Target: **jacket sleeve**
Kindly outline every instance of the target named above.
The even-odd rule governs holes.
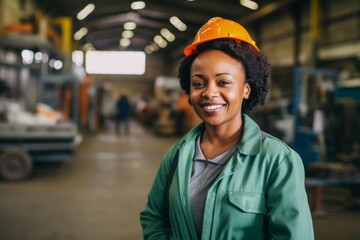
[[[161,163],[154,180],[150,191],[148,195],[148,200],[146,205],[144,209],[140,214],[140,221],[142,226],[143,234],[143,238],[148,240],[153,239],[159,240],[162,239],[170,239],[171,234],[168,217],[168,209],[166,209],[167,204],[166,193],[167,180],[168,178],[170,167],[174,153],[173,146],[167,153],[161,162]]]
[[[304,169],[302,161],[298,154],[292,150],[286,155],[286,156],[273,171],[269,180],[267,195],[268,219],[269,233],[272,239],[276,240],[279,239],[296,240],[305,239],[310,240],[314,239],[312,220],[305,188],[304,173]]]

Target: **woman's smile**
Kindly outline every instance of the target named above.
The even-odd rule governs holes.
[[[211,113],[218,112],[227,105],[225,104],[200,104],[200,105],[204,110],[205,111]]]

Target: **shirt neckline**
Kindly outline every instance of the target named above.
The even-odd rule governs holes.
[[[202,134],[199,134],[196,139],[195,148],[195,152],[194,161],[204,161],[215,164],[221,165],[225,164],[225,163],[229,158],[236,150],[237,148],[237,144],[232,147],[224,152],[211,159],[206,159],[205,156],[204,156],[200,146],[200,142]]]

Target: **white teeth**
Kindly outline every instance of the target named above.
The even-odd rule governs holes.
[[[208,110],[212,110],[217,109],[222,107],[222,105],[208,105],[203,107]]]

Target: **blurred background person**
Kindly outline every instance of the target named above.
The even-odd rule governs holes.
[[[115,125],[115,129],[116,135],[121,135],[122,131],[127,135],[131,134],[130,133],[129,119],[131,112],[131,108],[130,103],[127,96],[125,94],[121,94],[116,103],[116,107],[117,113],[116,111]]]

